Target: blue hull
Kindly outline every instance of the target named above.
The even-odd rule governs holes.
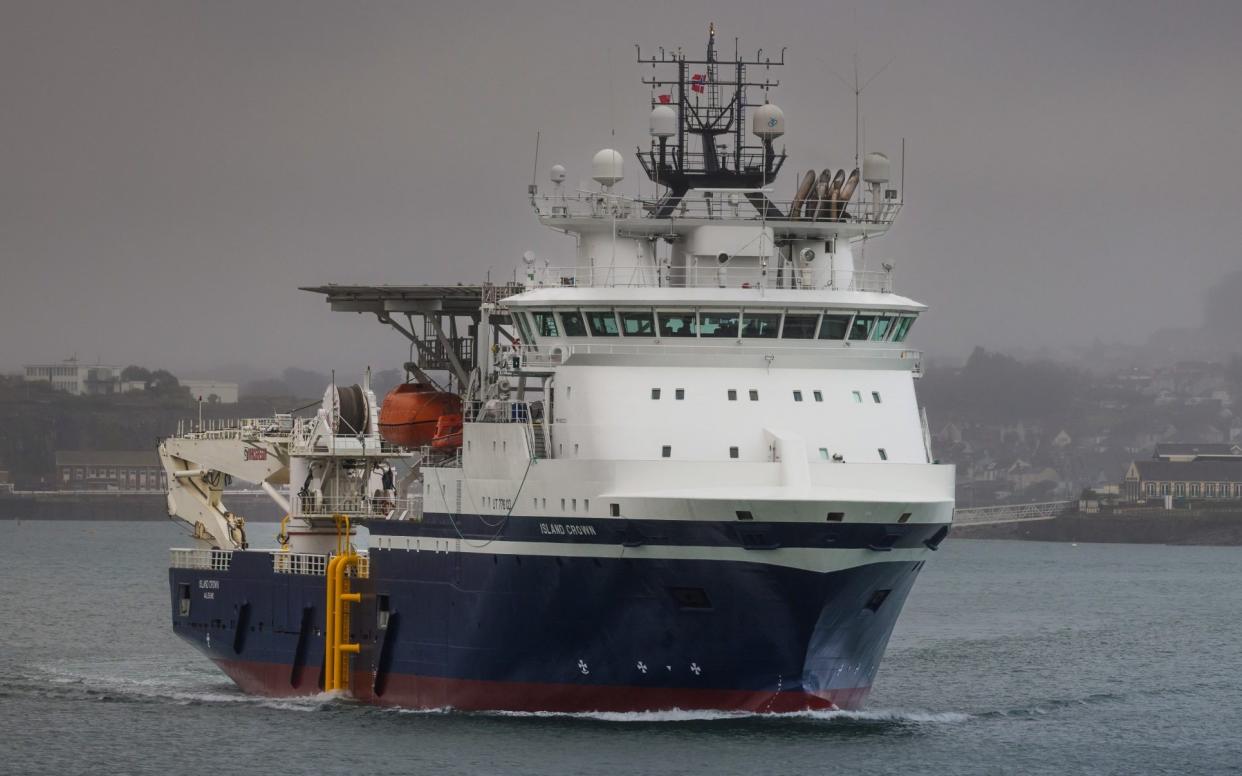
[[[564,555],[384,549],[371,546],[369,577],[351,583],[364,599],[350,613],[351,638],[363,646],[352,662],[351,691],[362,700],[410,707],[570,711],[708,708],[780,711],[805,708],[858,707],[871,686],[893,626],[923,561],[894,559],[875,548],[875,561],[824,574],[765,562],[765,549],[752,549],[755,560],[666,559],[582,556],[568,546]],[[235,552],[228,571],[170,570],[173,630],[210,656],[247,691],[272,695],[309,694],[322,689],[324,577],[273,573],[270,552]],[[900,545],[918,544],[939,526],[902,526]],[[437,522],[402,525],[402,532],[434,537]],[[600,532],[564,543],[600,544]],[[189,613],[180,611],[188,590]]]

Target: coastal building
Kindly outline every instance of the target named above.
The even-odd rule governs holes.
[[[238,383],[204,379],[184,379],[179,381],[181,386],[187,388],[194,399],[210,403],[233,404],[238,403],[239,391]]]
[[[1242,500],[1242,446],[1235,444],[1164,443],[1156,446],[1153,457],[1148,460],[1136,460],[1130,464],[1121,487],[1123,499],[1130,502],[1164,497],[1217,500]]]
[[[100,395],[120,392],[123,388],[121,379],[122,367],[96,364],[83,364],[74,359],[69,359],[60,363],[24,365],[24,379],[28,382],[42,382],[49,383],[53,389],[76,395]]]
[[[157,452],[153,449],[141,451],[72,450],[55,452],[57,486],[62,490],[142,490],[157,491],[166,490],[167,485],[166,476]]]

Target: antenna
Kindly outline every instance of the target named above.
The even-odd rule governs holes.
[[[536,178],[538,170],[539,152],[540,146],[541,132],[537,132],[534,159],[534,163],[532,173],[532,180],[528,187],[528,194],[533,197],[537,192]]]

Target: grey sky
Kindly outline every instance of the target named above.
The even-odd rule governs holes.
[[[714,19],[727,49],[737,34],[745,50],[789,51],[774,100],[787,112],[789,162],[777,190],[792,195],[794,171],[853,163],[853,97],[832,72],[848,75],[856,47],[864,76],[894,58],[864,97],[867,147],[897,157],[902,136],[908,138],[907,206],[891,236],[869,248],[869,257],[895,259],[899,290],[933,307],[914,338],[934,352],[962,353],[972,346],[1063,346],[1099,338],[1138,342],[1157,327],[1198,323],[1204,289],[1242,262],[1235,231],[1242,208],[1242,4],[1235,2],[672,3],[50,2],[8,2],[0,8],[0,366],[71,356],[203,372],[223,364],[351,369],[400,363],[404,344],[370,320],[334,313],[295,286],[331,282],[476,282],[488,272],[508,277],[525,248],[568,264],[573,245],[538,226],[525,200],[536,130],[543,132],[539,182],[554,161],[569,167],[570,183],[587,178],[591,152],[611,144],[626,154],[629,191],[642,177],[631,151],[645,141],[647,106],[632,45],[700,48]]]

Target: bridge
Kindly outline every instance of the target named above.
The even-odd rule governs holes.
[[[954,525],[962,527],[978,526],[1053,519],[1075,506],[1075,501],[1053,501],[1010,505],[1002,505],[954,510]]]

